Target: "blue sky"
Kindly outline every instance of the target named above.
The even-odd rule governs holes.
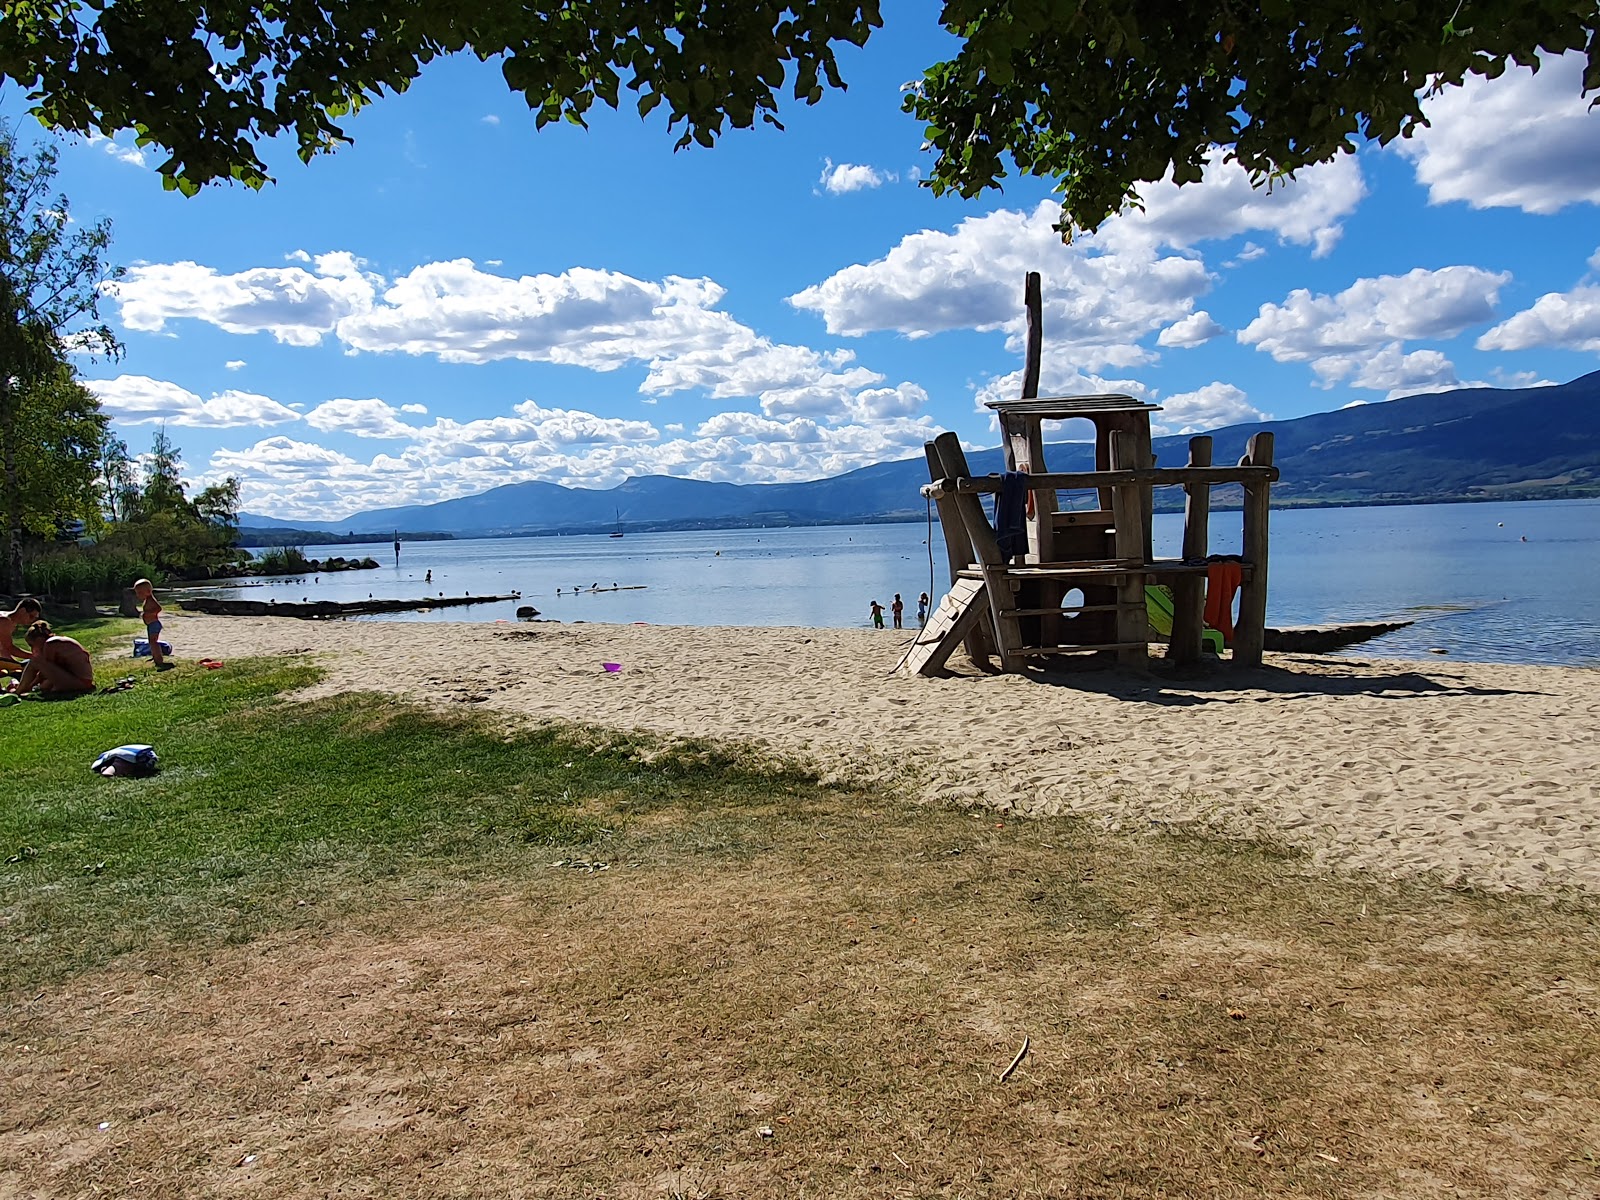
[[[190,200],[161,190],[156,153],[120,139],[64,142],[60,180],[76,219],[112,218],[115,256],[129,271],[104,310],[127,347],[121,362],[84,363],[83,372],[135,452],[164,422],[196,484],[238,475],[246,512],[307,519],[458,496],[529,478],[591,488],[658,473],[740,482],[804,480],[920,453],[924,439],[949,428],[974,447],[997,440],[983,400],[1018,394],[1023,273],[1045,277],[1044,394],[1124,390],[1164,404],[1163,431],[1193,431],[1268,415],[1283,418],[1422,391],[1563,381],[1600,367],[1600,114],[1587,114],[1575,58],[1460,89],[1429,102],[1433,128],[1404,146],[1369,147],[1268,192],[1251,192],[1238,169],[1217,162],[1201,185],[1148,188],[1145,207],[1064,248],[1050,228],[1057,214],[1046,183],[1018,180],[975,202],[936,197],[916,183],[930,165],[917,123],[899,111],[901,87],[949,47],[923,6],[892,2],[870,46],[841,56],[849,91],[784,111],[786,130],[732,131],[715,149],[675,152],[662,118],[597,112],[588,131],[565,126],[541,130],[492,65],[459,58],[434,64],[406,95],[383,98],[348,124],[354,145],[304,166],[282,145],[267,155],[278,181],[262,192],[212,186]],[[20,97],[0,93],[0,120],[22,117]]]

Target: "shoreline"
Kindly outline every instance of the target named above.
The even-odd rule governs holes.
[[[1184,679],[1101,670],[1055,676],[1048,682],[960,670],[945,680],[890,675],[912,632],[791,627],[353,622],[183,615],[172,620],[171,639],[182,659],[313,653],[328,673],[311,694],[366,690],[447,706],[464,702],[531,719],[740,744],[808,764],[825,780],[889,789],[923,802],[954,802],[1022,815],[1075,814],[1123,829],[1201,831],[1271,840],[1307,850],[1315,864],[1396,877],[1423,875],[1489,889],[1600,888],[1600,668],[1269,655],[1265,669]]]

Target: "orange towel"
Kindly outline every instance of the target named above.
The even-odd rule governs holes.
[[[1234,598],[1242,583],[1242,564],[1230,561],[1221,561],[1208,564],[1204,619],[1206,625],[1222,633],[1225,644],[1231,646],[1234,636],[1233,613]]]

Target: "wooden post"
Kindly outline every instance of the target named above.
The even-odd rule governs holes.
[[[1015,652],[1023,647],[1016,616],[1012,580],[1007,576],[995,535],[977,495],[957,492],[954,502],[986,584],[994,628],[995,642],[1004,672],[1018,670],[1021,664]],[[958,439],[954,433],[946,432],[935,438],[934,446],[940,458],[943,478],[967,477],[969,469]]]
[[[1025,278],[1026,348],[1025,366],[1021,395],[1022,400],[1037,398],[1042,355],[1042,323],[1041,277],[1039,273],[1029,271]]]
[[[1168,657],[1177,663],[1188,664],[1198,662],[1203,656],[1205,581],[1202,575],[1181,575],[1172,584],[1175,611]],[[1186,496],[1182,558],[1185,563],[1203,562],[1208,556],[1209,484],[1196,482],[1184,485]],[[1192,467],[1208,467],[1212,464],[1213,440],[1210,436],[1198,436],[1190,439],[1188,465]]]
[[[1148,665],[1148,619],[1144,594],[1146,576],[1136,571],[1130,571],[1117,582],[1116,642],[1124,646],[1116,651],[1119,664],[1130,666]],[[1112,490],[1115,552],[1119,559],[1146,562],[1143,550],[1143,518],[1140,508],[1140,486],[1134,483],[1115,486]],[[1127,430],[1112,430],[1107,441],[1111,470],[1135,468],[1139,455],[1136,435]]]
[[[941,496],[936,502],[942,536],[945,543],[952,588],[957,583],[960,573],[976,560],[953,496]],[[970,658],[981,666],[991,656],[991,639],[987,636],[985,626],[980,623],[972,628],[964,637],[964,646]],[[931,479],[936,482],[945,477],[942,457],[934,441],[925,442],[925,456],[929,465]],[[937,597],[930,597],[930,604],[937,605]]]
[[[1267,601],[1270,496],[1270,483],[1262,481],[1244,484],[1243,525],[1243,556],[1250,569],[1248,577],[1242,585],[1234,641],[1233,662],[1247,666],[1259,666],[1262,660]],[[1240,465],[1272,466],[1275,437],[1270,431],[1252,435]]]
[[[78,597],[78,611],[80,616],[91,617],[95,616],[97,612],[94,596],[92,592],[80,591]]]

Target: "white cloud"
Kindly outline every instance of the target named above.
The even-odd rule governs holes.
[[[866,189],[874,189],[895,178],[870,166],[851,164],[834,164],[831,159],[825,159],[825,165],[819,183],[829,194],[841,194]]]
[[[1222,382],[1213,382],[1191,392],[1176,394],[1158,401],[1162,408],[1161,412],[1152,414],[1152,428],[1158,435],[1199,433],[1207,430],[1240,423],[1270,420],[1270,415],[1249,404],[1247,394],[1235,385]]]
[[[1203,344],[1225,333],[1226,329],[1213,319],[1207,311],[1200,310],[1162,330],[1157,340],[1160,346],[1170,348],[1192,348]]]
[[[315,257],[315,274],[300,268],[256,268],[228,276],[190,261],[132,267],[123,279],[106,285],[106,290],[118,306],[123,324],[131,330],[161,332],[169,320],[188,318],[206,321],[232,334],[269,333],[279,342],[299,346],[314,346],[343,319],[371,308],[374,298],[374,279],[363,271],[361,261],[346,252],[338,252]]]
[[[1307,361],[1381,347],[1395,341],[1456,336],[1473,325],[1493,318],[1499,290],[1511,276],[1462,265],[1435,270],[1415,269],[1404,275],[1361,279],[1338,295],[1314,294],[1302,288],[1291,293],[1282,304],[1263,304],[1256,319],[1237,334],[1238,341],[1269,353],[1279,362]]]
[[[399,411],[407,414],[424,415],[428,413],[428,408],[424,405],[417,403],[407,403],[400,406]]]
[[[399,420],[396,409],[379,398],[359,399],[338,398],[321,403],[304,415],[306,423],[317,430],[325,432],[341,432],[364,438],[409,439],[417,435],[418,429]]]
[[[1107,223],[1098,236],[1115,247],[1138,241],[1184,248],[1253,231],[1273,232],[1282,242],[1312,246],[1315,258],[1329,254],[1342,234],[1342,218],[1353,212],[1368,192],[1356,156],[1344,153],[1329,162],[1306,167],[1292,180],[1261,187],[1252,186],[1248,172],[1237,163],[1214,158],[1207,166],[1201,182],[1180,186],[1169,180],[1139,186],[1143,211],[1133,208]]]
[[[108,415],[125,425],[163,423],[181,427],[224,428],[244,426],[267,426],[301,419],[297,412],[267,397],[231,389],[205,399],[173,383],[137,375],[124,375],[110,380],[86,380],[85,385],[97,396]]]
[[[1042,272],[1042,310],[1047,342],[1057,347],[1071,346],[1083,370],[1110,364],[1127,366],[1147,360],[1150,354],[1137,345],[1140,338],[1187,315],[1195,298],[1210,285],[1205,265],[1188,257],[1152,255],[1147,246],[1134,253],[1107,253],[1093,237],[1063,245],[1053,227],[1059,206],[1046,200],[1029,214],[1006,210],[964,220],[950,233],[926,230],[907,236],[881,260],[848,268],[788,298],[792,305],[821,314],[830,333],[848,336],[891,330],[917,337],[958,329],[1005,330],[1015,339],[1023,325],[1022,282],[1028,270]]]
[[[1253,262],[1265,256],[1267,252],[1265,248],[1252,241],[1247,241],[1240,250],[1226,265],[1231,267],[1243,263]]]
[[[1447,88],[1423,103],[1430,125],[1395,143],[1400,153],[1414,163],[1418,181],[1428,187],[1431,204],[1465,201],[1475,208],[1511,207],[1538,214],[1549,214],[1575,203],[1600,203],[1600,124],[1582,93],[1583,53],[1571,52],[1558,58],[1545,58],[1538,73],[1516,66],[1494,81],[1470,75],[1460,87]]]
[[[139,167],[146,167],[147,160],[143,150],[136,146],[126,146],[118,144],[114,139],[98,133],[93,133],[86,136],[86,144],[97,147],[117,161]]]
[[[232,371],[236,371],[244,368],[247,364],[246,360],[229,360],[224,365],[227,370]]]
[[[1595,353],[1600,352],[1600,285],[1580,285],[1565,293],[1550,293],[1540,297],[1530,308],[1517,313],[1487,331],[1477,339],[1476,347],[1481,350],[1511,351],[1545,347]]]
[[[492,126],[497,126],[501,124],[501,119],[498,115],[492,114],[488,114],[480,118],[481,123]]]
[[[1323,356],[1311,364],[1319,379],[1319,386],[1326,388],[1339,384],[1387,392],[1388,399],[1430,391],[1447,390],[1459,386],[1459,380],[1453,364],[1442,352],[1430,349],[1406,353],[1397,341],[1372,351]]]

